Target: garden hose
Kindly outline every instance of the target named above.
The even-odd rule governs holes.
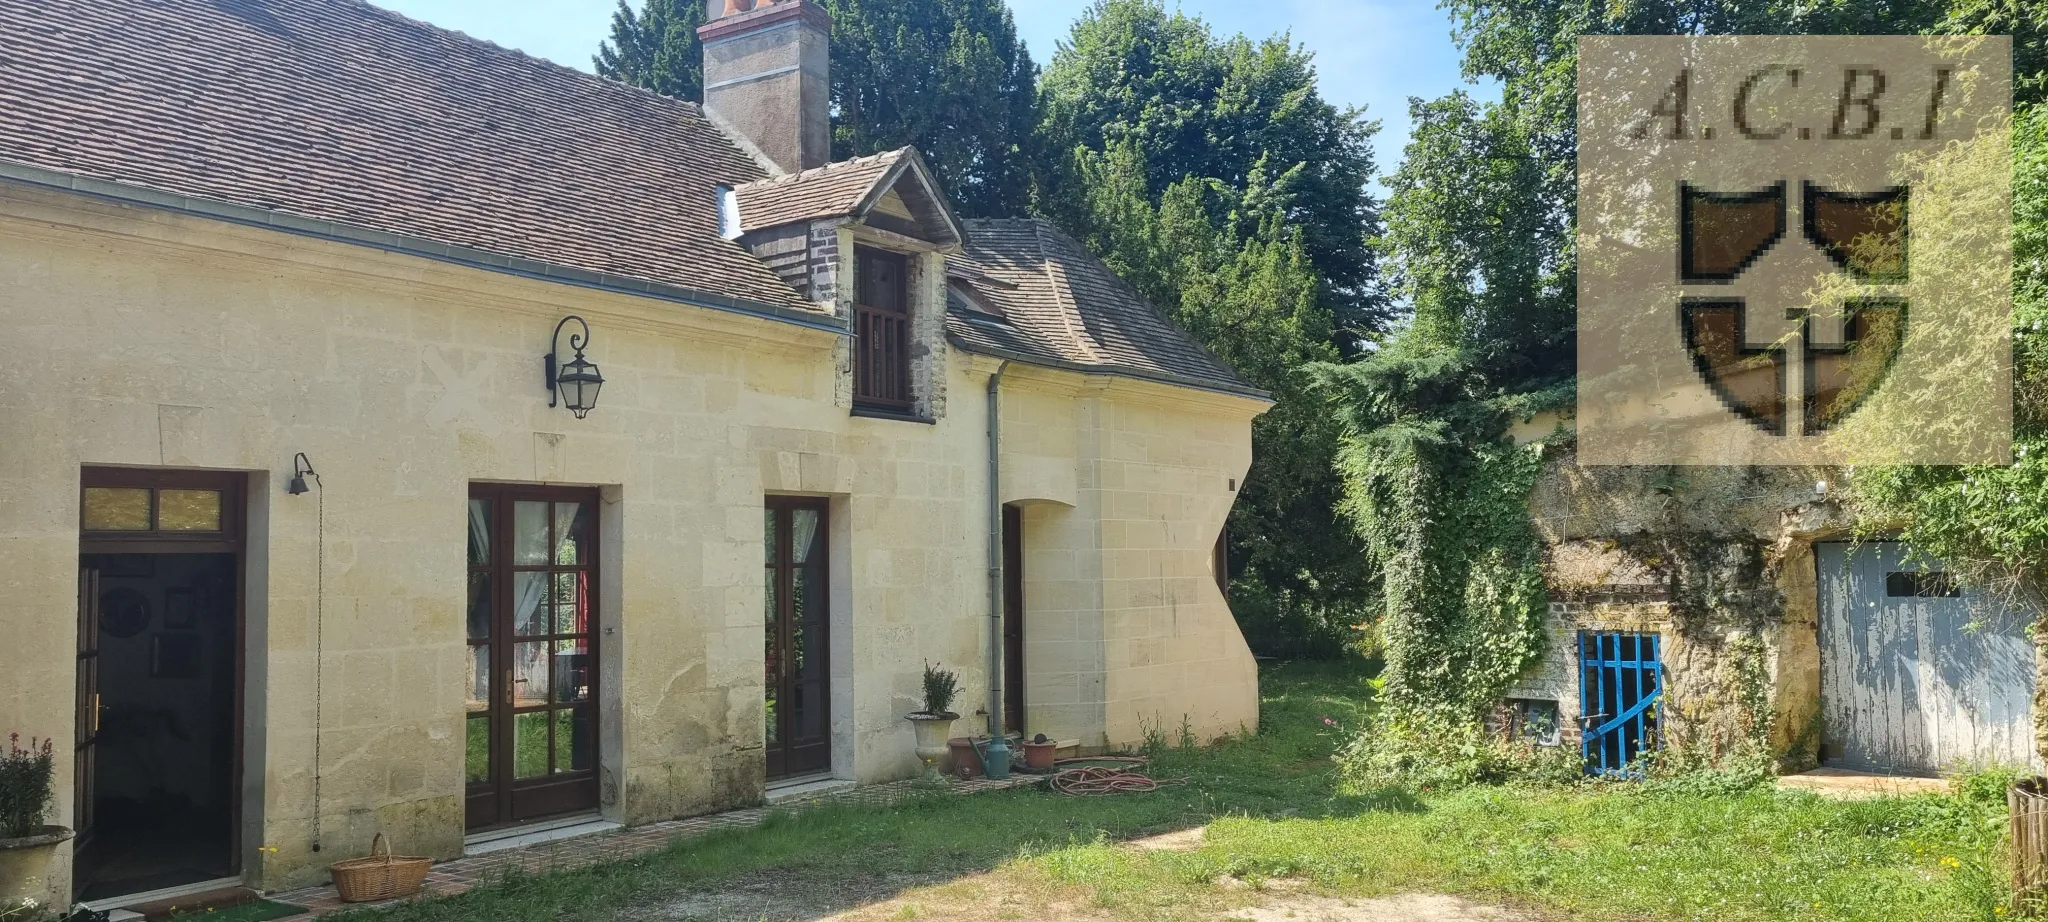
[[[1166,786],[1187,784],[1187,779],[1154,779],[1138,772],[1149,761],[1142,757],[1096,757],[1061,760],[1054,764],[1055,773],[1046,783],[1052,791],[1072,796],[1102,796],[1131,793],[1150,793]]]

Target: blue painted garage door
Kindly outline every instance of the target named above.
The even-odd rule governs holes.
[[[1818,547],[1822,684],[1827,762],[1840,767],[1907,774],[1931,774],[1968,766],[2039,766],[2034,750],[2031,705],[2036,682],[2035,655],[2028,633],[2033,617],[2015,612],[1959,586],[1937,566],[1910,560],[1907,546],[1894,543],[1824,544]]]

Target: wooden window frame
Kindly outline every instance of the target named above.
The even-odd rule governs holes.
[[[915,312],[910,275],[914,264],[911,255],[865,245],[856,245],[854,263],[854,367],[856,408],[898,415],[914,414],[916,402],[911,362]],[[865,289],[866,267],[873,261],[887,261],[898,268],[900,309],[869,303]]]
[[[823,738],[817,743],[793,736],[795,725],[788,707],[777,707],[778,735],[776,742],[765,747],[765,775],[771,783],[832,772],[832,607],[829,587],[824,597],[818,600],[822,612],[819,621],[818,649],[826,665],[818,702]],[[771,495],[765,498],[764,511],[776,515],[775,558],[763,560],[766,575],[775,581],[778,649],[786,652],[792,648],[791,633],[796,615],[793,589],[796,571],[793,523],[795,511],[809,510],[818,514],[822,540],[815,568],[825,573],[828,587],[832,570],[831,543],[832,514],[830,501],[824,498]],[[785,670],[775,678],[779,703],[796,681],[787,673],[788,661],[777,663]]]
[[[81,474],[78,517],[82,553],[192,553],[240,553],[245,543],[247,475],[241,472],[111,468],[85,468]],[[85,529],[84,491],[92,488],[151,489],[152,529],[144,531],[99,531]],[[221,530],[213,532],[160,531],[156,529],[157,490],[217,490],[221,496]]]

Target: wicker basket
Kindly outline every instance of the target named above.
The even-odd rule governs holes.
[[[379,833],[374,839],[370,857],[337,862],[331,866],[331,874],[341,900],[350,903],[370,902],[414,895],[420,891],[432,862],[429,858],[393,856],[383,834]]]

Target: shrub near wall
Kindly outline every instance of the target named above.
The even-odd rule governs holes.
[[[1519,448],[1504,437],[1510,407],[1467,398],[1465,370],[1455,363],[1408,356],[1398,345],[1371,361],[1322,371],[1348,429],[1339,464],[1348,488],[1344,511],[1365,538],[1383,577],[1382,636],[1386,661],[1379,706],[1367,728],[1340,756],[1354,782],[1371,786],[1407,783],[1436,787],[1504,780],[1509,776],[1576,774],[1574,757],[1492,737],[1483,721],[1511,684],[1543,653],[1548,600],[1542,573],[1542,547],[1530,519],[1529,498],[1544,465],[1540,447]]]
[[[0,839],[21,839],[36,835],[42,831],[47,810],[54,797],[54,766],[53,749],[50,742],[31,740],[28,747],[22,748],[19,734],[12,734],[9,740],[8,750],[0,753]]]

